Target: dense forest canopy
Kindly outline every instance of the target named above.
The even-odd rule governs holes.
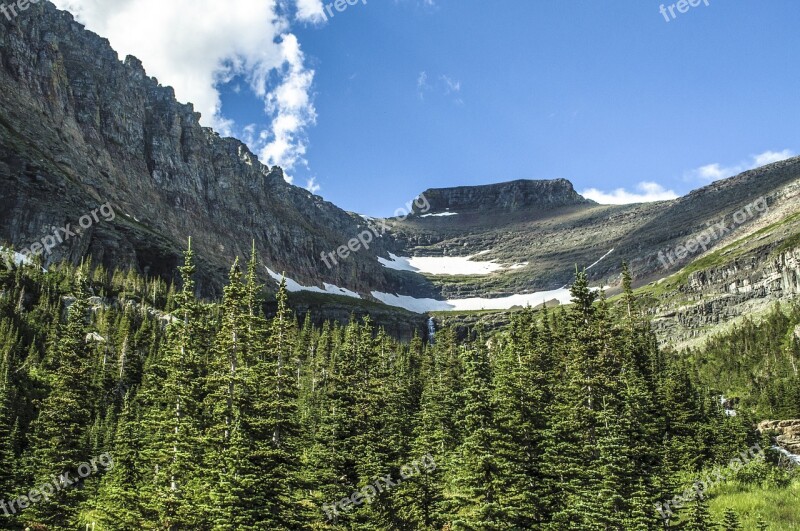
[[[277,314],[266,318],[255,256],[244,266],[234,263],[222,301],[203,301],[195,297],[193,252],[186,253],[179,286],[94,266],[13,267],[0,270],[0,526],[6,529],[141,529],[265,529],[597,530],[712,529],[707,493],[695,483],[721,466],[730,481],[786,486],[793,472],[777,466],[778,456],[754,429],[758,419],[800,417],[800,394],[796,366],[800,355],[794,329],[800,320],[798,308],[777,308],[762,324],[748,322],[700,350],[678,353],[661,350],[625,276],[625,294],[610,302],[579,273],[572,288],[573,304],[567,308],[517,311],[508,330],[490,334],[475,328],[463,342],[449,329],[438,330],[433,343],[417,338],[403,345],[366,320],[316,327],[296,320],[287,304],[284,284],[277,294]],[[742,399],[736,417],[724,414],[719,394],[734,391]],[[729,509],[724,516],[724,529],[738,529],[739,515]]]

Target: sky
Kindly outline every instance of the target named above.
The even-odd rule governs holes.
[[[92,30],[109,39],[122,58],[129,53],[139,57],[150,75],[175,88],[177,97],[203,113],[202,123],[246,142],[265,164],[282,166],[294,184],[308,189],[347,210],[386,217],[428,188],[486,184],[519,179],[569,179],[581,194],[607,204],[669,199],[744,170],[800,154],[800,70],[795,63],[800,46],[800,4],[794,0],[698,0],[682,14],[675,3],[649,0],[354,0],[341,11],[316,0],[54,0]]]

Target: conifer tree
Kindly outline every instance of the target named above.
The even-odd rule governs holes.
[[[101,524],[109,529],[122,530],[142,527],[142,500],[138,489],[144,480],[144,475],[141,465],[142,437],[135,404],[132,404],[128,398],[124,398],[124,405],[118,422],[113,444],[113,466],[105,476],[100,490],[98,506]]]
[[[254,437],[254,447],[251,453],[253,471],[264,471],[253,488],[259,502],[263,504],[261,525],[266,525],[272,529],[291,529],[299,527],[300,505],[298,499],[300,483],[300,466],[298,458],[300,435],[297,401],[298,391],[293,372],[294,361],[292,357],[294,351],[295,323],[287,303],[288,298],[285,279],[282,279],[277,295],[277,313],[269,325],[268,338],[256,337],[256,343],[266,340],[266,348],[257,354],[250,380],[254,397],[248,423]]]
[[[246,291],[237,259],[230,272],[228,284],[225,288],[221,305],[221,322],[217,335],[207,377],[205,453],[207,470],[214,471],[218,479],[212,483],[209,493],[212,509],[211,520],[217,528],[233,526],[239,529],[251,529],[260,520],[262,508],[249,495],[258,478],[255,468],[250,461],[249,453],[252,448],[253,435],[246,417],[248,372],[251,364],[249,342],[253,337],[248,332],[248,308],[246,304]]]
[[[540,339],[531,309],[514,314],[507,340],[498,344],[493,353],[493,369],[495,380],[492,398],[492,404],[498,428],[502,435],[494,452],[505,464],[504,477],[506,484],[499,494],[501,505],[506,508],[512,523],[515,527],[530,528],[543,523],[547,517],[543,501],[547,495],[547,477],[541,472],[545,436],[548,423],[546,413],[551,397],[553,362],[550,358],[550,347]]]
[[[83,493],[75,486],[76,467],[91,457],[84,434],[92,419],[90,404],[92,376],[90,372],[85,341],[86,332],[87,294],[83,273],[79,273],[75,300],[69,308],[67,322],[59,331],[57,344],[51,344],[47,362],[49,390],[32,428],[31,443],[30,476],[37,485],[56,481],[59,488],[54,495],[35,504],[23,514],[25,521],[56,525],[73,521]]]
[[[14,444],[14,430],[17,419],[13,406],[16,394],[9,375],[10,369],[10,349],[5,351],[5,357],[0,359],[0,500],[9,499],[11,493],[15,491],[16,484],[17,462]],[[1,514],[0,522],[3,522],[4,518],[11,515]],[[0,334],[5,330],[0,326]]]
[[[579,272],[571,290],[574,304],[570,311],[566,340],[569,347],[564,374],[556,381],[554,401],[549,411],[551,420],[543,465],[557,493],[549,502],[553,509],[552,523],[555,527],[574,525],[588,528],[601,518],[599,510],[597,493],[600,489],[597,465],[598,436],[606,379],[612,375],[601,371],[601,361],[606,345],[598,332],[595,302],[597,294],[589,288],[588,280],[584,272]]]
[[[724,513],[722,525],[722,531],[738,531],[742,529],[738,516],[734,510],[727,508]]]
[[[460,432],[455,421],[463,409],[462,382],[462,369],[458,354],[454,330],[448,327],[437,333],[437,340],[433,347],[426,350],[420,366],[422,387],[419,406],[414,423],[414,440],[412,444],[412,457],[430,454],[436,467],[429,467],[408,483],[407,490],[408,501],[406,510],[409,515],[408,519],[415,527],[441,529],[449,519],[444,498],[448,473],[456,464],[455,450],[460,439]]]
[[[199,468],[202,463],[201,410],[203,373],[201,363],[203,353],[207,351],[207,338],[203,333],[201,304],[195,299],[193,275],[195,271],[191,242],[186,252],[184,265],[180,268],[182,288],[175,296],[175,307],[168,327],[166,343],[148,382],[143,397],[146,409],[144,423],[149,435],[142,452],[153,475],[152,480],[145,482],[147,509],[153,513],[156,525],[169,529],[193,528],[201,524],[210,512],[207,502],[204,471]]]
[[[454,456],[456,460],[449,490],[449,495],[454,528],[463,527],[469,529],[500,529],[508,526],[509,516],[500,504],[501,492],[504,487],[502,476],[507,470],[507,464],[500,461],[494,451],[500,444],[505,445],[508,441],[502,440],[491,408],[492,384],[491,369],[484,338],[480,335],[474,343],[462,349],[462,361],[464,368],[464,410],[461,419],[465,436]]]
[[[692,505],[688,510],[685,526],[682,528],[688,531],[713,531],[717,527],[712,521],[709,512],[708,504],[704,497],[697,496]]]

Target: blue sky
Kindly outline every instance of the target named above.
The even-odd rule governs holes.
[[[288,141],[300,145],[290,163],[294,183],[303,186],[312,178],[319,194],[345,209],[373,215],[388,215],[426,188],[482,184],[518,179],[568,178],[580,192],[591,188],[627,199],[617,188],[651,197],[677,195],[752,166],[800,153],[800,76],[796,61],[800,40],[800,4],[793,0],[748,1],[710,0],[667,22],[659,10],[660,0],[497,0],[370,0],[350,6],[324,22],[318,15],[318,0],[296,0],[317,10],[317,17],[290,18],[275,33],[291,32],[302,54],[259,77],[246,67],[215,77],[220,102],[219,115],[231,133],[258,145],[251,133],[273,130],[279,99],[266,94],[274,83],[296,89],[283,105],[301,111],[285,113]],[[266,89],[253,91],[254,78],[268,85]],[[131,50],[141,46],[129,36]]]

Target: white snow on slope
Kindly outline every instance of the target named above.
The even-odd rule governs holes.
[[[434,299],[417,299],[410,296],[390,294],[374,291],[370,294],[383,303],[391,306],[403,308],[415,313],[425,313],[431,311],[449,311],[454,308],[446,301],[438,301]]]
[[[409,271],[434,275],[483,275],[502,270],[506,267],[495,262],[482,262],[470,260],[476,256],[491,251],[484,251],[475,255],[463,257],[399,257],[390,253],[391,261],[378,257],[379,262],[385,267],[401,271]]]
[[[458,213],[448,212],[442,212],[444,213],[429,214],[425,214],[420,216],[421,218],[434,217],[444,217],[458,215]]]
[[[597,261],[586,268],[587,271],[592,268],[598,264],[612,253],[615,249],[616,248],[612,248],[611,250],[604,255],[598,260]]]
[[[24,265],[32,265],[33,261],[27,256],[4,247],[0,247],[0,263],[3,263],[10,268],[10,261],[13,261],[14,265],[17,267]],[[40,268],[45,274],[49,271],[44,268]],[[7,259],[11,257],[11,260]],[[10,253],[12,254],[5,254]]]
[[[296,292],[305,291],[309,292],[322,293],[345,296],[353,298],[361,299],[360,295],[350,290],[333,285],[334,284],[323,283],[325,289],[314,286],[304,286],[289,277],[285,277],[287,289],[290,292]],[[279,284],[284,277],[265,266],[270,276]]]
[[[0,247],[0,254],[4,260],[8,253],[13,253],[8,257],[12,257],[13,261],[16,266],[26,265],[30,265],[33,263],[29,258],[22,254],[11,250],[4,247]]]
[[[519,294],[506,297],[489,299],[482,298],[453,299],[445,301],[440,301],[432,299],[418,299],[408,296],[390,294],[374,291],[370,294],[374,297],[387,305],[400,307],[415,313],[424,313],[432,311],[461,311],[484,310],[505,310],[515,307],[536,306],[554,299],[563,304],[571,303],[571,295],[569,289],[563,289],[525,294]]]

